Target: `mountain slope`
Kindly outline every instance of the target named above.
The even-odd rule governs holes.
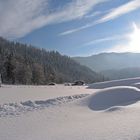
[[[101,75],[100,75],[86,67],[81,65],[73,60],[71,58],[67,56],[63,56],[57,52],[51,51],[53,52],[47,52],[47,51],[43,49],[39,49],[32,46],[27,46],[26,44],[22,44],[8,41],[2,38],[0,38],[0,72],[2,75],[2,79],[4,83],[19,84],[45,84],[49,82],[54,82],[58,83],[67,82],[72,82],[75,80],[85,80],[83,81],[90,82],[101,81],[105,78]]]
[[[140,53],[104,53],[100,54],[87,57],[77,57],[73,58],[73,59],[81,64],[86,66],[98,72],[100,72],[105,76],[109,78],[110,80],[117,79],[130,78],[139,77],[140,75]]]
[[[127,68],[116,70],[107,70],[100,72],[107,77],[112,80],[119,79],[131,78],[138,77],[140,76],[140,67],[135,67],[131,68]]]
[[[80,63],[81,64],[87,66],[93,70],[98,71],[102,71],[111,69],[115,69],[117,70],[130,67],[130,68],[135,67],[140,67],[140,53],[101,53],[103,54],[94,55],[87,57],[74,57],[73,59]]]

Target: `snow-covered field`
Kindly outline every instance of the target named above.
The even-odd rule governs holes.
[[[101,83],[97,83],[89,85],[89,87],[83,86],[65,86],[61,85],[51,86],[12,86],[4,85],[0,90],[0,140],[140,140],[140,78],[129,79],[119,80]]]

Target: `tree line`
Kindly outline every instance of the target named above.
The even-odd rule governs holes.
[[[30,45],[18,43],[18,42],[9,41],[0,37],[0,73],[2,78],[2,82],[6,84],[30,84],[41,85],[46,84],[50,82],[60,83],[67,82],[72,82],[76,80],[83,80],[88,83],[92,82],[103,81],[105,80],[104,76],[93,71],[86,67],[81,65],[70,58],[70,57],[62,55],[59,52],[55,51],[47,51],[44,49],[40,49]]]

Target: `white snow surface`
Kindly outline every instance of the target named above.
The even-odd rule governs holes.
[[[99,83],[91,84],[88,88],[84,86],[79,86],[68,87],[60,85],[54,86],[3,86],[0,90],[0,140],[140,140],[140,91],[139,87],[140,83],[140,78],[135,78],[131,79],[125,79]]]
[[[118,86],[136,86],[134,85],[139,83],[140,85],[140,77],[137,78],[131,78],[127,79],[115,80],[103,82],[91,84],[90,83],[89,88],[100,89],[111,87]]]

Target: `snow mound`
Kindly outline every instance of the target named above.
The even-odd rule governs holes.
[[[118,86],[120,87],[114,87],[101,90],[85,98],[80,100],[80,104],[81,103],[87,106],[91,109],[95,111],[97,111],[106,110],[111,112],[112,111],[119,110],[122,108],[117,106],[125,106],[130,105],[140,100],[140,90],[134,87],[122,86]]]
[[[114,106],[116,107],[111,107],[105,110],[105,112],[111,112],[118,111],[122,111],[124,108],[120,106]]]
[[[27,101],[18,103],[11,103],[0,105],[0,117],[12,116],[16,116],[21,114],[24,113],[31,111],[33,111],[46,108],[47,107],[49,107],[62,104],[70,102],[75,100],[78,99],[82,98],[88,95],[89,94],[81,94],[79,95],[67,96],[55,98],[53,99],[44,100],[30,101],[31,100]]]
[[[140,82],[136,83],[135,83],[130,86],[136,87],[140,89]]]
[[[134,84],[139,83],[140,83],[140,77],[136,78],[131,78],[127,79],[115,80],[103,82],[96,83],[90,84],[88,88],[98,89],[102,89],[116,86],[129,86],[140,87],[138,84],[137,86]]]

